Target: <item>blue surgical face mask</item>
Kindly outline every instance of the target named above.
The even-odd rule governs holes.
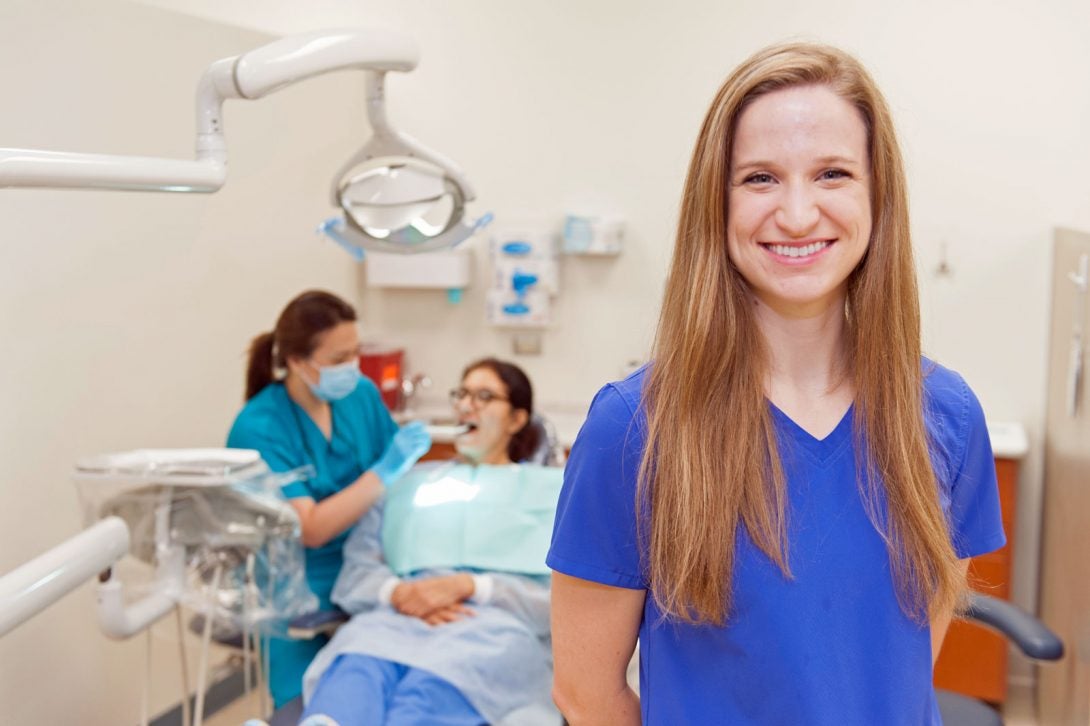
[[[353,360],[342,364],[319,367],[319,380],[317,384],[312,383],[309,379],[304,378],[314,395],[323,401],[330,402],[343,399],[354,391],[361,376],[357,361]]]

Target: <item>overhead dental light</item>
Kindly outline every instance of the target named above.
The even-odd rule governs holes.
[[[222,101],[233,98],[257,99],[306,78],[337,70],[356,69],[365,70],[367,113],[373,135],[337,173],[332,184],[332,203],[343,210],[344,216],[326,221],[320,229],[346,247],[398,253],[424,252],[456,246],[491,219],[489,214],[473,223],[464,220],[465,207],[476,195],[460,169],[450,159],[389,126],[385,111],[384,81],[387,71],[412,71],[420,58],[415,42],[405,34],[388,30],[342,30],[311,33],[284,38],[239,56],[213,62],[199,81],[196,101],[197,135],[195,160],[0,148],[0,187],[33,187],[215,193],[226,181],[227,160],[222,118]]]

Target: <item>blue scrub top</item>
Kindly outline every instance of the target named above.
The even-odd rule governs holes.
[[[345,398],[331,403],[332,419],[332,438],[327,440],[315,422],[289,396],[282,382],[271,383],[247,402],[233,424],[227,440],[227,447],[256,449],[273,471],[282,472],[311,464],[317,474],[311,479],[286,485],[282,490],[286,498],[309,497],[320,501],[350,485],[377,461],[392,439],[397,427],[383,403],[375,385],[368,378],[361,378],[355,390]],[[321,610],[331,609],[330,595],[343,561],[342,552],[343,544],[348,535],[347,531],[321,547],[305,549],[308,584],[320,601]]]
[[[725,626],[691,625],[665,620],[648,593],[639,634],[641,705],[643,724],[730,724],[897,725],[941,724],[933,690],[929,628],[912,622],[899,608],[885,544],[868,518],[857,485],[852,409],[825,439],[815,439],[770,403],[787,484],[790,580],[754,545],[740,524],[737,536],[732,611]],[[597,395],[567,463],[548,562],[555,571],[612,586],[647,590],[636,534],[636,477],[646,439],[646,420],[640,404],[645,369],[606,387]],[[955,550],[961,559],[995,550],[1005,543],[992,453],[981,406],[958,374],[925,360],[925,418],[932,440],[932,456]]]

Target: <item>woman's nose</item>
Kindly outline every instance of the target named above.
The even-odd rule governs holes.
[[[793,185],[785,189],[780,200],[775,219],[778,226],[791,237],[806,237],[817,225],[821,215],[819,206],[813,192],[804,185]]]

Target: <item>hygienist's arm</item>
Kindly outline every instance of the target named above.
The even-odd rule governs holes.
[[[384,488],[380,478],[372,471],[368,471],[347,487],[319,502],[307,496],[289,499],[300,520],[303,545],[313,548],[322,546],[354,525],[374,504],[383,494]]]
[[[646,596],[646,591],[608,586],[554,572],[552,579],[552,628],[554,663],[553,699],[571,726],[613,726],[638,725],[641,721],[639,699],[626,682],[626,670],[636,644]]]
[[[953,617],[953,610],[949,610],[932,618],[930,622],[932,665],[934,667],[940,653],[943,642]],[[970,559],[966,558],[959,561],[961,578],[964,579],[967,575]]]

